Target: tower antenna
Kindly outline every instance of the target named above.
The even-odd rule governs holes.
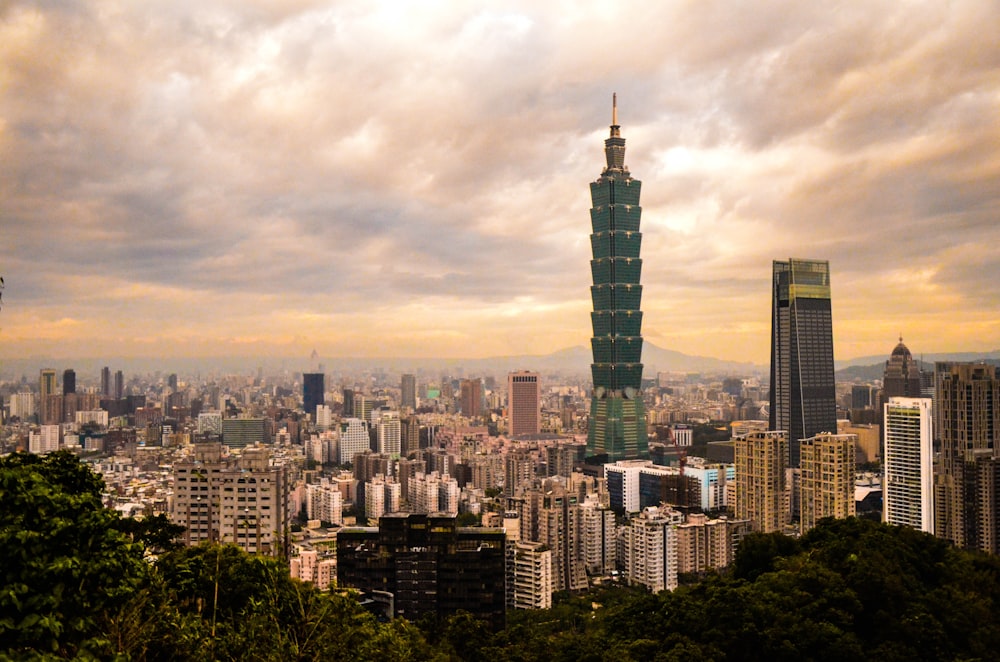
[[[613,92],[613,108],[612,125],[618,125],[617,118],[617,94]]]

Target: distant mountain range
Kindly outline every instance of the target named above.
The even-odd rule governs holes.
[[[591,350],[584,346],[577,346],[542,355],[518,355],[473,359],[391,358],[364,358],[344,357],[311,359],[304,357],[252,357],[167,358],[159,357],[116,359],[112,358],[66,358],[42,356],[0,359],[0,379],[9,380],[23,378],[36,381],[39,369],[49,367],[61,371],[67,368],[75,369],[80,380],[87,382],[97,379],[103,366],[124,370],[127,377],[136,374],[174,373],[206,377],[223,374],[255,374],[259,368],[266,375],[315,371],[317,361],[327,373],[412,373],[435,375],[503,376],[509,371],[526,369],[546,374],[589,378]],[[749,362],[728,361],[710,357],[694,356],[656,346],[646,341],[642,354],[646,378],[652,378],[659,372],[675,372],[767,377],[769,365]],[[861,357],[836,363],[838,381],[881,379],[887,355]],[[1000,364],[1000,349],[986,353],[941,353],[918,356],[931,370],[935,361],[985,361]]]

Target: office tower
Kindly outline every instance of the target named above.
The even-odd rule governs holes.
[[[804,533],[815,526],[816,522],[826,517],[844,518],[856,515],[854,492],[856,436],[851,434],[836,434],[822,433],[811,437],[801,440],[800,489],[800,531]]]
[[[322,373],[303,373],[303,408],[304,412],[315,420],[316,412],[316,407],[325,403],[325,375]]]
[[[105,397],[110,397],[112,394],[111,372],[109,366],[102,367],[101,376],[101,395]]]
[[[884,417],[883,426],[885,438],[883,457],[884,476],[883,485],[883,518],[886,523],[910,527],[929,533],[934,533],[933,482],[933,443],[932,400],[928,398],[892,397],[884,406]]]
[[[175,490],[170,519],[176,524],[186,528],[181,540],[189,546],[208,541],[235,544],[247,552],[286,557],[289,521],[288,504],[289,487],[286,468],[270,466],[270,452],[263,448],[247,449],[238,460],[222,454],[222,445],[215,443],[194,444],[195,459],[177,462],[173,466]],[[239,500],[231,496],[239,491]]]
[[[337,462],[342,465],[353,462],[355,455],[362,453],[370,449],[370,441],[368,427],[364,421],[356,418],[348,418],[341,422]]]
[[[476,419],[482,417],[483,411],[483,388],[481,379],[463,379],[460,383],[460,405],[462,414],[466,417]]]
[[[62,391],[63,395],[71,394],[76,392],[76,374],[74,369],[66,369],[63,373],[63,387]]]
[[[446,616],[462,610],[489,621],[496,627],[503,627],[505,608],[505,535],[502,529],[457,526],[455,516],[395,513],[380,517],[378,527],[347,527],[339,530],[337,538],[337,587],[391,593],[392,617],[401,617],[414,621],[426,616]]]
[[[57,390],[57,372],[53,369],[41,369],[40,374],[39,393],[39,423],[45,425],[62,423],[62,396]]]
[[[507,384],[508,408],[508,436],[529,435],[536,435],[540,433],[541,405],[540,382],[538,373],[527,371],[516,371],[508,374]]]
[[[755,431],[734,439],[736,493],[735,518],[751,520],[755,531],[766,533],[782,531],[789,520],[786,490],[786,473],[788,450],[787,432],[782,431]]]
[[[593,388],[587,444],[587,456],[605,457],[610,461],[649,456],[644,405],[641,392],[642,371],[641,302],[640,215],[640,182],[633,179],[624,163],[625,139],[621,137],[615,101],[613,111],[610,136],[605,142],[606,165],[597,181],[591,183],[592,261],[592,372]]]
[[[935,535],[951,541],[957,546],[1000,554],[1000,447],[997,438],[1000,427],[1000,379],[995,366],[982,364],[953,364],[946,374],[936,375],[935,405],[941,418],[939,428],[941,433],[939,462],[935,469]]]
[[[354,393],[354,388],[343,388],[343,417],[358,417],[355,412]]]
[[[921,398],[922,377],[919,365],[914,359],[900,336],[899,342],[892,352],[885,365],[883,380],[883,389],[882,402],[887,402],[893,397]]]
[[[271,442],[268,432],[268,423],[266,418],[242,418],[240,419],[223,419],[222,424],[222,443],[232,448],[242,448],[248,446]]]
[[[829,265],[827,261],[792,259],[773,262],[772,303],[772,331],[770,389],[770,430],[788,432],[788,467],[799,467],[799,441],[822,432],[836,433],[837,429]]]
[[[116,399],[122,399],[124,396],[124,378],[123,371],[119,370],[115,372],[114,379],[114,390],[113,397]]]
[[[409,409],[413,410],[417,408],[416,395],[416,379],[414,374],[403,374],[401,378],[401,407],[404,409]]]

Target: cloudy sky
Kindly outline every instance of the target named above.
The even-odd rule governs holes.
[[[282,355],[475,357],[548,352],[589,342],[589,183],[600,175],[614,91],[631,174],[643,182],[644,334],[653,344],[691,354],[768,362],[771,260],[802,257],[830,260],[837,359],[890,352],[900,332],[913,353],[1000,349],[1000,2],[980,1],[738,2],[637,0],[629,2],[344,2],[213,0],[154,2],[0,2],[0,271],[6,282],[0,319],[0,356],[123,356]]]

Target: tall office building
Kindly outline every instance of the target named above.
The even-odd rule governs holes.
[[[355,396],[354,389],[345,387],[342,392],[343,398],[343,415],[345,418],[354,417],[359,417],[355,412],[355,401],[354,403]]]
[[[854,493],[856,435],[822,433],[800,441],[800,531],[804,533],[815,526],[819,520],[827,517],[842,518],[854,516],[856,511]]]
[[[891,397],[898,397],[916,398],[921,397],[922,380],[920,366],[913,358],[909,350],[900,337],[899,342],[886,362],[883,377],[883,403],[888,402]]]
[[[111,372],[109,366],[102,367],[101,376],[101,395],[105,397],[110,397],[112,394]]]
[[[746,519],[751,521],[755,531],[766,533],[781,531],[789,521],[786,488],[786,475],[788,448],[787,432],[781,431],[755,431],[734,439],[736,494],[735,514],[737,519]]]
[[[906,526],[929,533],[934,533],[933,484],[933,448],[932,401],[928,398],[892,397],[884,406],[883,426],[885,438],[883,453],[884,478],[883,485],[883,521],[892,524]]]
[[[57,372],[53,369],[42,369],[40,373],[39,392],[39,423],[44,424],[57,424],[61,422],[62,410],[62,403],[57,390]]]
[[[401,378],[401,400],[400,404],[403,409],[415,410],[417,405],[416,398],[416,379],[414,374],[403,374]]]
[[[63,395],[71,394],[76,392],[76,374],[74,369],[65,369],[63,375]]]
[[[536,435],[540,433],[541,400],[539,374],[527,371],[516,371],[508,374],[508,435],[513,436],[529,434]]]
[[[325,403],[325,377],[323,373],[303,373],[303,408],[305,412],[315,420],[316,412],[316,407]]]
[[[124,396],[124,378],[123,371],[119,370],[115,372],[114,379],[114,390],[113,397],[116,399],[122,399]]]
[[[788,432],[788,459],[790,467],[799,467],[799,441],[822,432],[836,433],[837,429],[829,264],[825,261],[796,259],[773,262],[771,371],[770,376],[770,430]]]
[[[641,392],[642,366],[641,310],[641,267],[640,196],[641,182],[633,179],[624,163],[625,139],[620,136],[615,99],[609,138],[605,140],[606,165],[597,181],[591,183],[592,261],[592,315],[593,389],[588,433],[587,452],[589,456],[606,456],[608,461],[649,456],[644,405]]]
[[[462,414],[467,417],[475,419],[483,417],[483,388],[482,381],[477,378],[475,379],[463,379],[460,383],[460,405]]]
[[[1000,445],[996,442],[1000,429],[1000,377],[995,366],[982,364],[954,364],[946,374],[936,375],[935,407],[941,418],[939,428],[941,434],[939,462],[935,469],[935,535],[951,541],[957,546],[1000,554]]]

